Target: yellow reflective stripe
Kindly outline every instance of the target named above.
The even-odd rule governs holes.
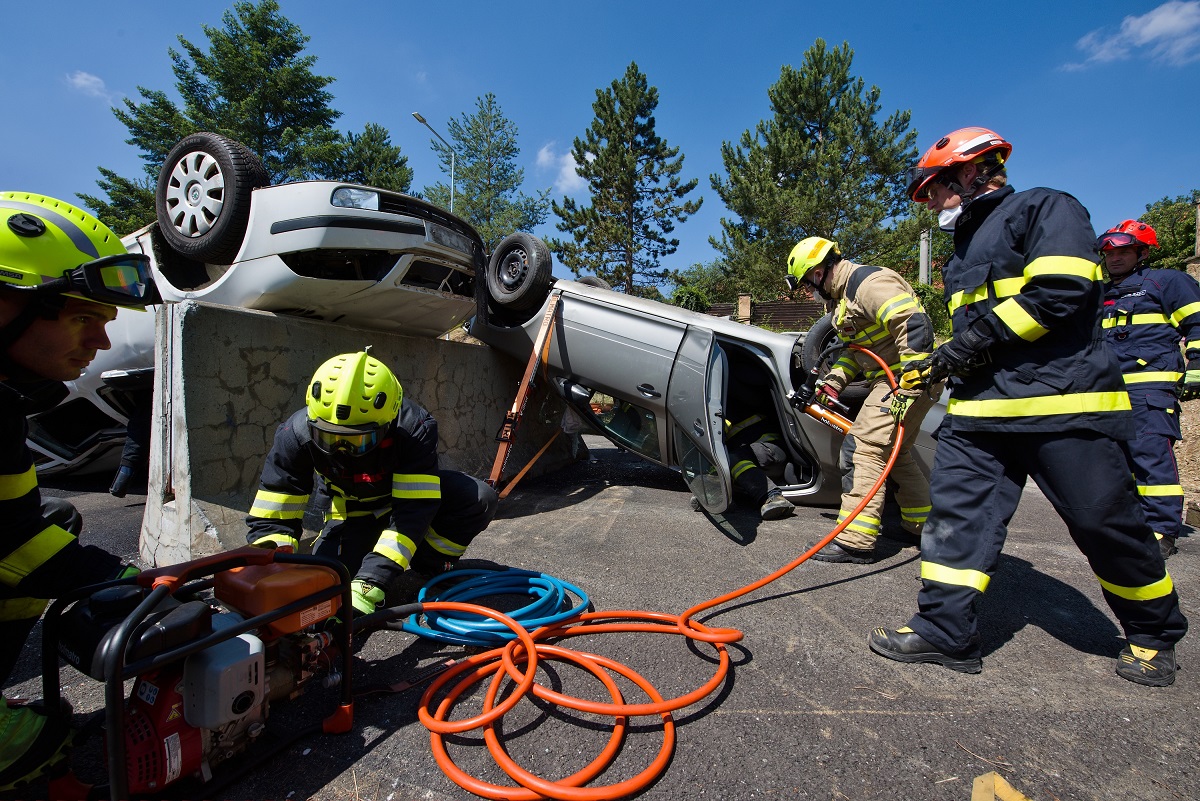
[[[1169,574],[1165,574],[1162,580],[1140,587],[1126,587],[1108,582],[1097,576],[1098,581],[1105,590],[1123,599],[1135,601],[1148,601],[1167,596],[1173,592],[1173,582]]]
[[[1164,382],[1173,384],[1177,383],[1182,378],[1183,374],[1179,372],[1172,372],[1146,371],[1145,372],[1129,373],[1122,374],[1125,384],[1132,384],[1152,382]]]
[[[1137,485],[1137,493],[1142,496],[1164,497],[1177,496],[1183,496],[1183,491],[1182,486],[1178,484],[1172,485]]]
[[[309,495],[291,495],[263,490],[259,490],[254,499],[249,514],[252,516],[267,519],[299,519],[303,517],[309,499]]]
[[[22,598],[14,598],[10,599],[0,599],[0,622],[6,622],[38,619],[49,603],[48,599]]]
[[[992,285],[996,299],[1007,298],[1014,296],[1020,293],[1023,288],[1028,282],[1026,277],[1023,275],[1011,278],[999,279],[993,282]]]
[[[1172,325],[1177,326],[1184,319],[1193,314],[1200,313],[1200,302],[1194,302],[1178,309],[1171,314],[1170,320]]]
[[[859,514],[850,524],[845,527],[845,530],[853,531],[870,536],[878,536],[881,528],[881,520],[864,514]],[[838,520],[839,524],[846,519],[849,513],[845,511],[840,511]]]
[[[1059,396],[1038,396],[1026,398],[1004,398],[980,400],[955,400],[952,396],[947,405],[947,413],[975,417],[996,417],[1011,418],[1046,415],[1077,414],[1131,410],[1128,394],[1123,392],[1078,393]]]
[[[390,529],[382,532],[372,551],[383,556],[407,570],[411,559],[417,545],[410,538]]]
[[[753,462],[748,460],[741,460],[734,465],[731,472],[732,474],[732,479],[735,480],[741,476],[745,471],[750,469],[755,466]]]
[[[422,474],[395,474],[393,477],[392,498],[415,499],[437,499],[441,497],[440,488],[440,477],[436,475]]]
[[[44,564],[75,539],[74,535],[58,526],[50,525],[0,560],[0,582],[9,586],[15,586],[33,571]]]
[[[1064,275],[1082,278],[1092,281],[1102,280],[1102,273],[1099,263],[1078,257],[1068,256],[1046,256],[1037,258],[1025,266],[1024,275],[1027,281],[1042,276],[1057,276]]]
[[[924,506],[922,507],[901,507],[901,516],[903,520],[914,522],[921,522],[926,520],[931,510],[931,506]]]
[[[772,442],[777,441],[781,438],[776,433],[767,432],[758,438],[755,442]]]
[[[431,527],[427,533],[424,541],[441,554],[453,557],[460,557],[465,553],[467,546],[458,544],[437,534]]]
[[[1160,313],[1143,313],[1138,314],[1107,318],[1102,321],[1102,327],[1106,329],[1115,327],[1119,325],[1134,325],[1169,324],[1168,317]]]
[[[298,550],[299,541],[294,537],[286,534],[276,533],[275,534],[265,535],[254,540],[253,544],[258,545],[270,542],[282,547],[287,546],[293,547],[293,551]]]
[[[1015,298],[1009,298],[995,307],[994,312],[1006,326],[1021,338],[1027,341],[1035,341],[1050,330],[1043,326],[1034,319]]]
[[[28,470],[20,474],[6,474],[0,475],[0,501],[16,499],[24,496],[37,485],[36,470],[32,465]]]
[[[984,592],[989,584],[990,578],[987,574],[977,570],[965,569],[956,569],[926,561],[921,562],[921,579],[950,585],[970,587],[980,592]]]
[[[983,300],[988,299],[988,288],[986,284],[971,290],[965,290],[954,293],[951,297],[947,304],[949,312],[952,315],[959,307]]]
[[[912,362],[919,361],[929,357],[931,354],[927,352],[915,352],[911,353],[904,353],[900,354],[900,359],[902,365]]]
[[[732,437],[746,428],[763,420],[762,416],[756,414],[738,423],[729,426],[725,433],[726,437]]]
[[[885,302],[880,308],[876,315],[876,319],[879,324],[886,326],[888,321],[898,312],[903,310],[919,308],[914,298],[910,294],[902,293]]]

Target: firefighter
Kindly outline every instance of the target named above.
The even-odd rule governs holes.
[[[782,446],[771,390],[756,373],[729,381],[728,415],[724,427],[724,444],[728,451],[734,493],[758,509],[761,520],[779,520],[792,515],[795,507],[783,494],[777,482],[784,481],[788,466],[788,455]]]
[[[1095,242],[1109,277],[1104,298],[1103,325],[1106,340],[1119,360],[1135,417],[1137,436],[1127,444],[1141,505],[1165,558],[1177,552],[1175,545],[1182,524],[1183,492],[1172,446],[1181,438],[1179,398],[1200,397],[1200,284],[1185,272],[1168,269],[1148,269],[1145,263],[1151,247],[1158,247],[1156,233],[1150,225],[1127,219],[1100,236]],[[1186,366],[1180,348],[1181,337],[1185,340]]]
[[[83,546],[78,540],[83,520],[75,508],[61,499],[41,499],[31,451],[26,447],[27,415],[56,405],[68,394],[63,382],[77,379],[99,351],[111,347],[104,328],[116,317],[118,307],[140,309],[157,300],[146,256],[128,254],[115,234],[95,218],[68,203],[24,192],[0,192],[0,520],[0,642],[0,688],[8,679],[25,642],[51,598],[81,587],[136,573],[137,568],[95,546]],[[31,781],[59,760],[71,737],[69,705],[49,711],[39,702],[24,704],[0,699],[0,791]]]
[[[923,389],[892,389],[880,364],[861,352],[846,348],[819,382],[818,400],[836,401],[841,391],[861,374],[871,389],[841,447],[838,464],[842,472],[842,494],[838,522],[844,521],[865,497],[885,467],[891,451],[898,419],[904,422],[905,437],[890,476],[897,484],[896,498],[901,508],[901,539],[917,544],[930,507],[928,480],[910,453],[921,423],[941,388],[935,385],[930,392]],[[897,376],[904,366],[928,357],[934,345],[932,324],[906,280],[890,269],[858,264],[844,258],[836,242],[816,236],[799,241],[788,258],[789,284],[805,283],[818,295],[835,302],[833,324],[843,342],[867,348],[882,358]],[[811,557],[820,561],[865,564],[873,561],[876,541],[882,530],[884,493],[879,491],[837,537]]]
[[[1127,639],[1115,665],[1118,676],[1143,685],[1166,686],[1175,679],[1174,647],[1188,627],[1161,554],[1140,507],[1121,441],[1133,435],[1133,415],[1115,356],[1102,342],[1100,310],[1104,290],[1087,210],[1071,195],[1041,187],[1017,193],[1009,186],[991,190],[989,182],[1003,174],[1012,146],[990,129],[965,127],[940,139],[923,155],[915,169],[926,171],[910,196],[937,211],[962,204],[954,235],[955,253],[943,268],[946,302],[951,313],[953,337],[901,376],[901,386],[917,387],[951,376],[952,395],[939,434],[931,482],[932,509],[922,538],[921,588],[916,615],[901,629],[875,628],[868,637],[871,650],[900,662],[933,662],[962,672],[977,673],[983,668],[975,604],[996,571],[1007,528],[1028,477],[1032,477],[1063,520],[1097,576],[1105,599],[1123,627]]]
[[[313,547],[313,554],[341,560],[353,575],[352,596],[356,613],[369,615],[391,598],[394,603],[406,602],[426,580],[453,567],[474,537],[491,522],[499,497],[487,483],[460,472],[438,469],[438,424],[431,414],[404,394],[400,383],[389,368],[371,355],[368,350],[339,355],[321,364],[306,387],[306,407],[295,412],[278,429],[247,519],[250,544],[297,549],[306,507],[315,487],[332,502],[325,524]]]

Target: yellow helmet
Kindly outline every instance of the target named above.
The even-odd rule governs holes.
[[[398,380],[388,367],[370,355],[368,348],[361,352],[338,355],[323,363],[314,374],[309,386],[307,405],[310,431],[317,446],[326,452],[359,455],[370,450],[378,444],[380,434],[398,415],[403,396],[403,390]]]
[[[788,260],[788,275],[801,282],[810,271],[824,262],[830,251],[839,256],[841,252],[837,243],[830,240],[815,236],[806,238],[797,243],[790,253]]]
[[[33,193],[6,191],[0,193],[0,285],[42,295],[66,295],[108,305],[140,309],[160,301],[150,273],[148,256],[128,253],[115,233],[93,216],[66,202]]]

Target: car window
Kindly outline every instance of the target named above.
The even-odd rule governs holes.
[[[683,477],[692,492],[705,508],[725,509],[729,502],[728,492],[713,460],[677,425],[673,425],[672,429],[675,451]]]
[[[589,399],[588,404],[593,422],[615,442],[650,459],[661,462],[658,428],[653,412],[643,407],[599,392],[593,392]]]

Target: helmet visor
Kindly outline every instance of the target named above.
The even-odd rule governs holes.
[[[1097,250],[1102,252],[1118,248],[1134,246],[1146,247],[1146,245],[1131,234],[1123,232],[1108,232],[1098,237],[1094,245]]]
[[[148,257],[142,254],[119,254],[88,262],[68,272],[66,276],[70,285],[69,291],[77,292],[89,300],[112,305],[143,308],[161,301],[150,272]]]
[[[369,452],[379,444],[380,431],[376,426],[360,429],[337,426],[335,430],[325,430],[319,421],[309,420],[309,426],[313,441],[321,451],[331,455],[360,456]]]

